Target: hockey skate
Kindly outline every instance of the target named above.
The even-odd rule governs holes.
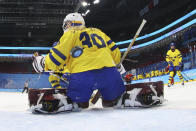
[[[182,85],[184,86],[184,79],[181,84]]]

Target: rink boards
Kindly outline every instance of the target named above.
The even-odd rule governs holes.
[[[169,75],[162,75],[164,76],[154,77],[153,77],[149,79],[150,78],[146,79],[133,81],[132,83],[139,83],[148,82],[163,81],[165,85],[166,84],[168,83]],[[190,79],[188,78],[195,79],[196,79],[196,69],[190,69],[192,70],[187,70],[182,72],[182,74],[185,78],[186,79]],[[180,82],[180,80],[177,74],[176,75],[174,78],[174,82]]]
[[[23,89],[25,81],[29,80],[29,88],[51,88],[51,86],[48,80],[48,75],[44,74],[14,74],[0,73],[0,91],[11,92],[21,92],[22,88]],[[159,81],[163,81],[165,85],[167,82],[168,84],[168,75],[164,75],[164,76],[155,77],[148,79],[138,80],[131,82],[134,83],[152,82]],[[192,70],[183,71],[182,75],[185,74],[184,76],[186,77],[187,76],[191,78],[192,79],[196,79],[196,69],[192,69]],[[180,82],[180,81],[177,75],[176,75],[174,79],[175,82]]]

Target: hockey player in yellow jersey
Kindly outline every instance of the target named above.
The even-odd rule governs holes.
[[[68,85],[66,84],[69,82],[64,83],[66,82],[61,82],[61,78],[62,79],[65,81],[67,81],[67,80],[69,76],[69,71],[66,66],[65,64],[62,68],[57,68],[54,73],[51,73],[49,77],[49,81],[51,85],[53,88],[58,88],[56,89],[62,88],[62,86],[67,88]],[[59,44],[58,42],[54,42],[52,46],[53,47],[57,46]]]
[[[98,89],[102,96],[102,103],[104,107],[109,107],[114,106],[125,91],[125,87],[120,75],[120,74],[117,70],[116,66],[120,61],[121,55],[120,51],[113,41],[104,33],[100,30],[95,28],[86,28],[84,20],[82,16],[78,13],[71,13],[66,16],[64,20],[63,25],[64,34],[60,39],[58,44],[50,50],[50,52],[45,58],[44,71],[52,71],[56,72],[66,64],[66,66],[71,73],[69,81],[69,86],[66,94],[69,100],[67,100],[68,102],[77,103],[79,107],[84,108],[88,107],[88,103],[90,98],[93,91],[94,90]]]
[[[62,95],[57,89],[52,96],[61,102],[52,104],[52,102],[42,104],[42,106],[37,105],[32,110],[45,113],[52,110],[47,109],[48,106],[54,106],[55,112],[70,111],[78,110],[80,108],[87,108],[89,105],[89,100],[94,90],[98,90],[101,95],[102,103],[103,107],[118,107],[122,108],[125,107],[142,106],[142,103],[151,103],[160,102],[160,98],[154,101],[152,98],[146,99],[142,97],[138,98],[138,102],[134,100],[134,103],[132,100],[132,94],[129,92],[125,92],[125,86],[120,74],[120,71],[124,71],[123,68],[120,63],[121,53],[120,51],[113,41],[104,33],[100,30],[95,28],[86,28],[84,20],[82,16],[78,13],[69,13],[65,18],[63,23],[63,27],[64,33],[60,39],[57,45],[51,49],[49,53],[45,56],[38,56],[34,58],[33,65],[34,69],[39,73],[46,72],[57,72],[66,65],[66,67],[70,72],[69,80],[69,84],[66,90]],[[121,67],[119,70],[115,67]]]
[[[68,69],[71,73],[75,73],[82,72],[95,69],[99,69],[105,67],[113,67],[120,62],[120,57],[121,55],[119,50],[113,41],[102,32],[98,29],[94,28],[86,28],[82,26],[70,27],[69,31],[65,31],[59,42],[59,44],[52,49],[50,54],[46,56],[45,63],[46,61],[45,70],[55,70],[62,66],[62,65],[67,64]],[[75,48],[82,49],[83,51],[82,56],[76,58],[73,56],[69,53],[73,53]],[[66,45],[62,43],[67,42]]]
[[[175,74],[176,73],[177,73],[182,83],[182,85],[184,85],[184,81],[182,76],[181,73],[182,60],[182,56],[179,50],[175,48],[175,44],[173,43],[171,43],[170,46],[170,50],[167,52],[166,57],[166,61],[168,62],[169,68],[169,79],[168,86],[170,87],[172,83],[172,80]]]

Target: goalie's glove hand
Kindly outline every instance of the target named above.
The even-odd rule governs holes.
[[[122,64],[118,64],[116,65],[117,69],[120,73],[121,74],[125,73],[126,71]]]
[[[33,63],[32,64],[34,69],[37,73],[41,73],[44,72],[45,62],[45,56],[34,56],[33,59]]]

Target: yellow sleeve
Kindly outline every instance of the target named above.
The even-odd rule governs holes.
[[[166,55],[166,61],[169,62],[170,61],[169,56],[170,52],[169,54],[169,50]]]
[[[178,53],[179,62],[182,62],[182,56],[180,51],[178,50],[177,49]]]
[[[110,48],[112,57],[116,65],[120,63],[121,55],[121,53],[119,49],[115,43],[115,42],[110,39],[107,35],[105,35],[105,39],[109,48]]]
[[[51,49],[49,54],[47,54],[45,61],[45,71],[50,70],[54,71],[58,70],[64,66],[66,64],[70,57],[70,52],[73,47],[74,47],[75,39],[74,32],[71,30],[65,33],[64,34],[60,39],[59,44]]]
[[[49,81],[52,87],[55,88],[61,88],[60,83],[60,79],[53,75],[50,75],[49,77]],[[58,76],[57,73],[56,75]],[[59,77],[60,77],[60,76],[59,75]]]

